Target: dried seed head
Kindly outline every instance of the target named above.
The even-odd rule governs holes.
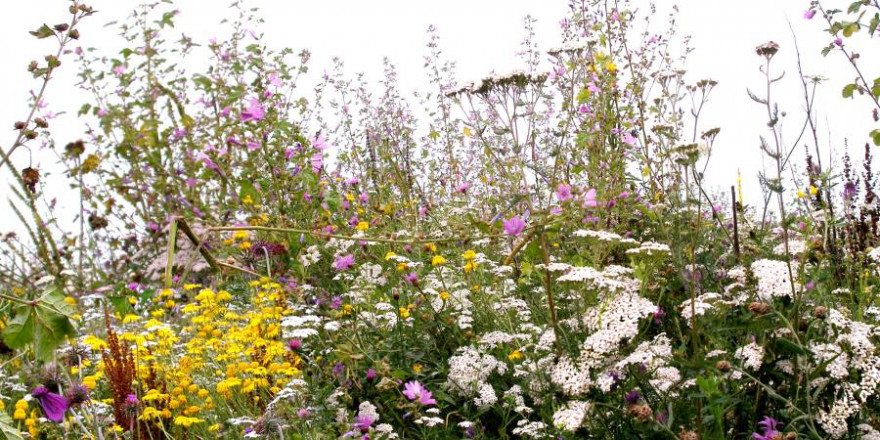
[[[825,319],[827,316],[828,310],[826,307],[822,306],[818,306],[814,309],[813,314],[817,319]]]
[[[22,170],[21,174],[23,183],[32,193],[36,193],[36,186],[40,180],[40,174],[38,170],[31,167],[29,167]]]
[[[41,128],[48,128],[48,122],[44,119],[40,117],[36,117],[34,121],[37,126]]]
[[[757,54],[766,58],[769,60],[771,58],[777,53],[779,49],[779,45],[772,41],[765,43],[760,45],[756,47],[756,54]]]
[[[730,361],[722,360],[717,362],[715,366],[718,370],[722,372],[726,372],[730,370],[731,369],[731,365]]]
[[[14,129],[19,130],[21,130],[27,127],[27,124],[24,122],[22,121],[18,121],[14,123]]]
[[[631,416],[638,421],[643,423],[651,421],[653,418],[653,411],[648,405],[642,405],[632,404],[627,406],[627,413]]]
[[[679,438],[682,440],[699,440],[699,436],[696,432],[692,431],[688,431],[682,430],[679,434]]]
[[[72,29],[68,34],[68,36],[72,39],[78,40],[80,36],[80,33],[78,29]]]
[[[755,301],[748,304],[748,310],[755,315],[759,316],[768,313],[771,307],[766,303]]]

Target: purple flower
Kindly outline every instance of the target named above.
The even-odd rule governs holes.
[[[405,277],[406,280],[414,285],[418,285],[419,281],[418,273],[412,272],[408,274]]]
[[[326,142],[326,138],[320,132],[318,135],[310,139],[312,147],[316,148],[317,150],[322,151],[330,147]]]
[[[834,43],[836,45],[839,47],[842,47],[842,39],[840,37],[836,37],[838,38],[835,38]]]
[[[412,381],[405,384],[403,394],[411,401],[418,401],[419,404],[424,406],[429,405],[433,405],[438,402],[432,398],[432,393],[425,388],[419,381]]]
[[[66,393],[66,397],[68,401],[70,406],[78,405],[82,403],[86,402],[90,400],[90,389],[82,384],[75,384],[67,389]]]
[[[518,236],[525,229],[526,223],[518,216],[514,216],[508,220],[502,220],[504,231],[508,234],[514,236]]]
[[[350,269],[354,264],[354,257],[351,253],[343,256],[338,257],[333,264],[333,268],[338,271],[344,271]]]
[[[757,424],[761,426],[763,431],[764,431],[763,435],[756,432],[752,434],[751,438],[758,440],[773,440],[781,433],[777,431],[777,427],[783,425],[783,424],[768,416],[765,416],[763,420]]]
[[[641,398],[640,393],[636,390],[632,390],[625,395],[625,402],[628,404],[634,404],[639,402]]]
[[[373,368],[369,368],[366,373],[365,377],[367,381],[371,382],[375,380],[377,372]]]
[[[340,376],[343,374],[344,370],[345,367],[343,363],[336,363],[332,369],[332,374],[335,376]]]
[[[258,121],[264,118],[266,113],[266,109],[260,102],[257,98],[252,98],[249,105],[248,109],[241,112],[241,122]]]
[[[288,341],[288,348],[292,351],[298,351],[302,346],[302,342],[299,338],[295,338]]]
[[[300,419],[308,419],[311,415],[310,411],[306,408],[302,408],[298,410],[297,414]]]
[[[812,9],[808,9],[803,13],[804,18],[809,20],[813,18],[815,15],[816,11]]]
[[[563,184],[559,184],[556,193],[558,200],[561,202],[569,200],[572,198],[572,194],[571,189],[573,188],[569,185]]]
[[[846,201],[852,201],[854,198],[857,192],[855,184],[852,182],[848,182],[844,184],[843,197]]]
[[[310,161],[312,169],[314,173],[319,173],[323,166],[323,154],[319,152],[320,153],[315,153],[311,155]]]
[[[64,414],[69,406],[69,401],[64,397],[54,393],[49,392],[47,388],[41,386],[32,390],[32,396],[37,399],[45,414],[48,419],[54,422],[62,422],[64,418]]]
[[[598,206],[596,199],[596,189],[594,188],[588,190],[584,195],[583,207],[587,208],[588,207],[594,207]]]
[[[353,425],[353,429],[361,430],[361,433],[368,433],[374,421],[371,417],[367,416],[362,416],[358,415],[360,416],[355,417],[355,422]]]
[[[247,143],[247,147],[249,151],[255,151],[261,148],[261,144],[253,141],[248,141]]]
[[[455,188],[455,191],[463,194],[467,192],[467,191],[472,185],[470,182],[466,181],[461,184]]]

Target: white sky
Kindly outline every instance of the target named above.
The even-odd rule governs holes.
[[[679,33],[692,35],[693,52],[688,65],[690,79],[712,78],[720,82],[703,116],[702,129],[722,127],[707,175],[712,186],[727,187],[735,182],[737,169],[742,170],[747,203],[757,203],[758,187],[754,177],[762,162],[757,139],[766,129],[762,108],[748,99],[745,88],[760,90],[759,58],[754,53],[754,47],[771,39],[783,46],[774,64],[788,72],[776,95],[789,115],[788,138],[801,127],[803,108],[794,60],[793,39],[786,20],[790,20],[799,40],[806,72],[832,78],[820,96],[823,152],[831,145],[841,151],[845,137],[860,151],[872,126],[867,101],[845,102],[840,96],[840,88],[853,76],[839,53],[823,59],[818,51],[830,41],[818,16],[810,22],[802,17],[809,0],[680,0]],[[558,44],[558,21],[567,14],[567,0],[370,0],[300,1],[278,0],[251,0],[251,4],[260,7],[266,22],[262,30],[270,47],[308,48],[312,53],[311,74],[317,75],[329,68],[331,56],[341,56],[349,72],[365,71],[372,80],[380,79],[382,56],[388,56],[397,65],[403,91],[421,86],[427,26],[437,25],[445,54],[458,63],[459,80],[479,78],[494,69],[500,73],[516,67],[514,54],[523,37],[522,19],[527,13],[537,18],[536,33],[541,49]],[[67,22],[67,0],[31,0],[16,3],[6,0],[0,18],[0,41],[4,42],[0,72],[0,146],[7,150],[14,137],[13,122],[25,117],[28,90],[38,85],[25,70],[28,63],[53,49],[51,43],[38,41],[26,33],[44,23]],[[52,111],[68,113],[52,121],[52,130],[60,147],[81,136],[84,121],[76,119],[75,111],[89,97],[74,89],[77,68],[72,59],[62,59],[63,67],[46,95]],[[227,0],[178,0],[177,28],[201,43],[220,34],[219,21],[227,12]],[[141,0],[92,0],[88,3],[101,12],[81,25],[81,44],[100,48],[118,44],[115,28],[102,26],[112,20],[123,20]],[[880,61],[865,54],[862,62],[875,77]],[[14,228],[13,216],[0,213],[0,232]],[[15,155],[19,169],[29,165],[26,153]],[[33,157],[43,157],[42,166],[48,166],[55,158],[44,152]],[[9,181],[8,173],[2,171],[0,181]],[[647,9],[647,1],[633,0]],[[671,0],[657,1],[669,8]],[[0,197],[9,192],[1,185]],[[802,170],[802,160],[795,163]]]

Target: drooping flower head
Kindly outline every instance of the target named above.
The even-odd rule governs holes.
[[[47,388],[41,386],[34,389],[31,393],[32,396],[37,399],[45,414],[47,419],[54,422],[62,422],[64,418],[64,414],[69,406],[68,400],[64,397],[54,393],[49,392]]]
[[[432,398],[432,393],[425,388],[419,381],[411,381],[406,383],[405,382],[403,394],[411,401],[418,402],[419,404],[424,406],[437,404],[436,400]]]

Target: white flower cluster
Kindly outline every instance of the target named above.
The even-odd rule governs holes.
[[[287,339],[305,339],[309,337],[318,335],[317,327],[321,326],[321,318],[310,314],[300,316],[296,315],[287,316],[281,319],[282,334]]]
[[[693,317],[692,315],[702,316],[708,311],[710,311],[716,308],[716,303],[723,304],[727,302],[721,300],[721,294],[711,292],[707,292],[695,298],[694,297],[693,305],[690,299],[684,301],[678,306],[682,316],[686,319],[688,326],[692,326]]]
[[[739,348],[735,353],[734,357],[743,361],[743,364],[746,369],[754,370],[758,370],[761,366],[763,362],[764,352],[764,347],[754,342]]]
[[[792,282],[789,273],[789,268],[787,263],[783,261],[764,259],[755,261],[751,265],[751,269],[757,280],[757,296],[761,299],[767,301],[771,300],[775,297],[791,296],[792,292]],[[792,273],[797,273],[797,266],[796,262],[791,262],[791,266]],[[799,287],[795,282],[794,286],[796,290]]]
[[[665,244],[654,242],[644,242],[637,248],[627,250],[626,253],[631,256],[667,256],[671,254],[671,251],[669,246]]]
[[[587,238],[602,242],[614,244],[621,244],[638,246],[640,243],[632,238],[625,238],[615,233],[602,230],[598,231],[590,230],[577,230],[572,233],[575,237]]]
[[[535,440],[539,440],[549,438],[549,435],[546,431],[547,425],[538,421],[529,421],[525,419],[522,419],[517,422],[517,427],[513,429],[512,433],[517,436]]]
[[[657,305],[649,300],[638,295],[637,291],[628,290],[615,295],[608,295],[599,306],[591,308],[586,312],[583,320],[586,325],[595,332],[589,335],[582,345],[582,355],[590,358],[601,359],[610,353],[615,352],[621,342],[634,338],[639,332],[638,323],[643,318],[649,316],[657,310]]]
[[[574,432],[583,425],[588,415],[591,411],[593,406],[592,403],[581,401],[570,401],[562,408],[556,411],[553,415],[553,425],[559,429],[570,432]]]
[[[551,55],[557,55],[563,53],[579,52],[589,48],[591,43],[588,41],[577,41],[573,42],[567,42],[560,46],[553,47],[546,51]]]
[[[305,253],[300,256],[300,261],[303,266],[307,267],[320,261],[321,255],[317,245],[312,245],[307,248]]]
[[[789,248],[789,254],[795,256],[803,254],[807,249],[806,243],[802,240],[790,239],[788,244]],[[773,253],[777,255],[786,255],[785,248],[785,243],[783,242],[774,247]]]
[[[482,352],[471,346],[466,346],[459,349],[456,355],[450,357],[448,361],[449,367],[447,378],[447,386],[452,393],[469,398],[480,396],[484,398],[488,397],[488,390],[484,389],[484,385],[488,385],[487,380],[492,373],[504,374],[507,370],[507,364],[498,360],[492,356]],[[485,391],[486,395],[482,396]]]

